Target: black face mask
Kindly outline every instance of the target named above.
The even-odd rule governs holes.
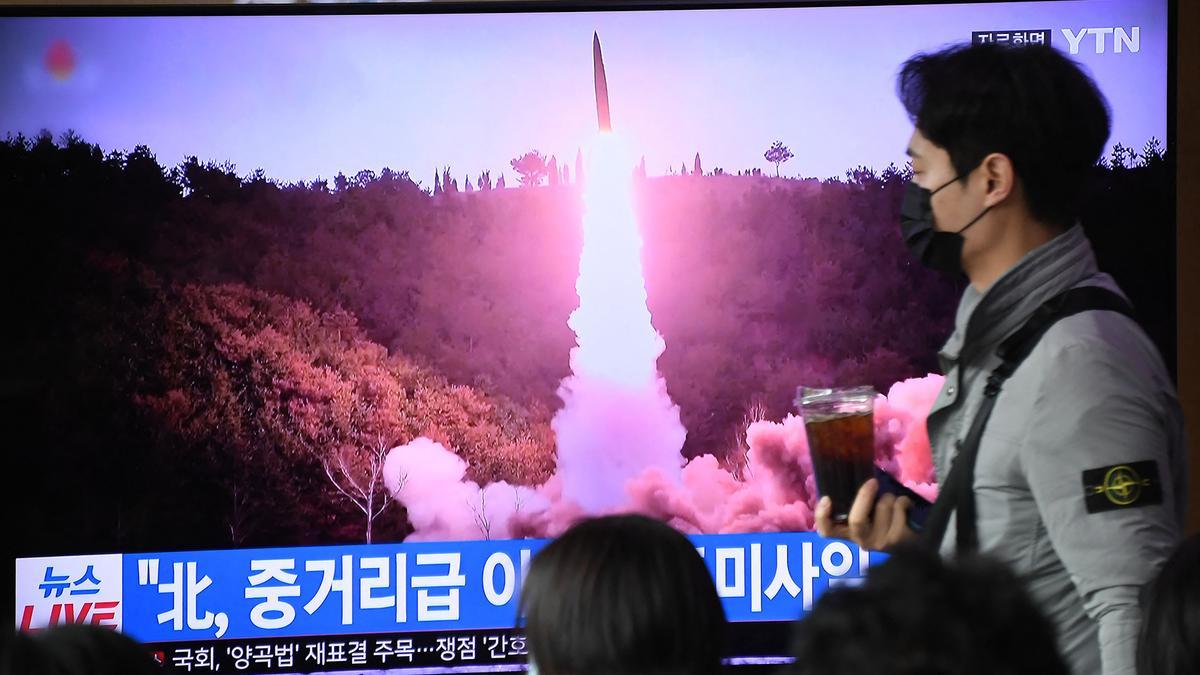
[[[918,185],[910,180],[901,206],[900,223],[902,236],[909,251],[924,265],[932,269],[961,276],[964,272],[962,265],[963,232],[981,219],[992,207],[987,207],[976,217],[956,232],[940,231],[934,228],[931,201],[932,195],[960,179],[957,177],[932,191]]]

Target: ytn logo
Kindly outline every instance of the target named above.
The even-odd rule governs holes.
[[[1121,53],[1125,51],[1136,53],[1140,51],[1140,27],[1135,26],[1128,29],[1120,27],[1090,28],[1081,28],[1076,32],[1068,28],[1061,29],[1062,33],[1068,42],[1070,55],[1078,54],[1088,35],[1092,37],[1088,43],[1094,43],[1095,54],[1103,54],[1107,52],[1111,37],[1112,49],[1113,53]]]

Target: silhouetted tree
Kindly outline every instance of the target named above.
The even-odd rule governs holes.
[[[1114,170],[1122,170],[1135,166],[1137,155],[1136,151],[1119,143],[1115,143],[1111,151],[1109,161],[1109,167]]]
[[[542,181],[548,175],[549,169],[546,158],[535,149],[517,158],[513,159],[510,163],[513,169],[521,176],[520,180],[523,187],[535,187],[541,185]]]
[[[1164,152],[1161,144],[1156,137],[1151,137],[1144,145],[1141,155],[1141,166],[1149,166],[1162,161]]]
[[[366,188],[378,179],[374,171],[368,169],[364,169],[356,173],[352,182],[355,187]]]
[[[794,156],[788,147],[783,145],[782,141],[775,141],[769,149],[764,154],[764,158],[775,165],[776,169],[776,177],[778,177],[780,165]]]

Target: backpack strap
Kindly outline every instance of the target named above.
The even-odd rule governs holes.
[[[1002,362],[988,376],[982,401],[965,438],[958,443],[958,451],[922,531],[925,544],[939,551],[946,532],[951,514],[956,512],[956,550],[960,555],[978,550],[977,516],[973,482],[977,457],[981,439],[1003,384],[1015,371],[1053,324],[1064,318],[1087,311],[1114,311],[1134,319],[1133,310],[1128,301],[1115,292],[1095,286],[1084,286],[1070,289],[1052,298],[1040,306],[1022,327],[1001,342],[996,351]]]

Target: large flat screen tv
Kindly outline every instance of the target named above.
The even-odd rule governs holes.
[[[182,669],[277,673],[372,668],[520,669],[525,649],[515,617],[522,573],[538,546],[584,515],[636,510],[693,535],[727,606],[733,661],[784,658],[787,628],[826,587],[859,580],[874,556],[812,533],[816,491],[804,427],[793,404],[798,386],[873,385],[876,461],[919,494],[936,495],[924,418],[940,385],[936,352],[950,331],[961,283],[912,263],[897,229],[911,125],[895,95],[895,73],[907,57],[957,42],[1042,42],[1064,51],[1090,71],[1112,107],[1113,128],[1083,220],[1105,266],[1127,290],[1169,362],[1174,362],[1174,232],[1168,0],[1079,0],[1070,2],[671,4],[614,3],[329,5],[204,8],[0,9],[0,175],[8,493],[18,502],[6,515],[18,628],[81,621],[121,628]]]

